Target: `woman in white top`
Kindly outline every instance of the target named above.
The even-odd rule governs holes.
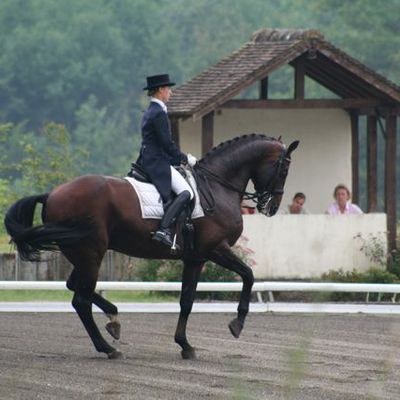
[[[352,214],[363,214],[363,211],[357,205],[350,202],[351,195],[349,190],[344,184],[340,184],[335,187],[334,192],[334,197],[336,201],[328,208],[327,213],[331,215]]]

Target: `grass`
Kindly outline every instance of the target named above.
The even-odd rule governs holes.
[[[55,301],[70,302],[72,298],[72,293],[67,290],[12,290],[2,290],[0,293],[0,302],[32,301]],[[136,291],[107,291],[104,297],[113,302],[147,302],[151,303],[162,302],[178,302],[178,295],[170,294],[165,294]]]

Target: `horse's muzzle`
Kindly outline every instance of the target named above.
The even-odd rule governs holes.
[[[268,215],[266,216],[270,217],[274,216],[277,212],[279,208],[279,204],[276,203],[276,202],[272,202],[274,203],[270,206],[268,213]]]
[[[270,217],[274,216],[277,212],[279,208],[282,196],[280,195],[278,196],[270,196],[263,205],[257,206],[258,211],[268,217]]]

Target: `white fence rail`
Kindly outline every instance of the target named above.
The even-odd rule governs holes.
[[[317,282],[291,282],[266,281],[254,283],[253,292],[256,292],[258,301],[250,304],[250,312],[264,312],[337,313],[396,314],[400,314],[400,305],[395,301],[400,289],[400,284],[337,283]],[[274,302],[273,291],[328,292],[353,292],[366,293],[366,303],[286,303]],[[98,281],[96,289],[101,292],[108,291],[181,291],[181,282],[122,282]],[[34,302],[5,302],[0,304],[0,312],[73,312],[72,305],[61,303],[47,303],[43,304]],[[65,281],[0,281],[0,290],[66,290]],[[119,312],[179,312],[179,303],[159,303],[137,304],[132,308],[131,304],[118,303]],[[199,282],[198,291],[214,291],[237,292],[242,289],[242,282]],[[235,312],[237,307],[236,303],[231,302],[213,303],[198,303],[194,305],[193,312]],[[391,293],[392,305],[368,303],[370,293],[378,293],[378,303],[383,293]],[[267,292],[269,301],[263,302],[262,292]]]
[[[396,294],[400,293],[400,284],[380,284],[358,283],[338,283],[316,282],[289,282],[266,281],[262,282],[256,282],[253,287],[254,292],[295,291],[340,292],[386,293],[391,293]],[[181,282],[117,282],[99,281],[95,290],[105,291],[180,291],[181,287]],[[0,281],[0,290],[65,290],[66,286],[65,281]],[[199,291],[223,291],[227,292],[232,291],[241,291],[242,287],[242,282],[199,282],[197,289]]]

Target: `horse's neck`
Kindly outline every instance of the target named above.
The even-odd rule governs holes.
[[[225,164],[221,161],[215,162],[204,165],[205,167],[218,177],[220,181],[227,182],[228,186],[232,186],[242,193],[245,190],[250,179],[250,169],[245,165],[233,165]]]
[[[214,157],[205,163],[205,167],[217,175],[223,180],[229,183],[243,192],[246,188],[251,176],[251,171],[258,158],[257,153],[250,150],[244,151],[240,147],[231,152],[227,155],[223,154],[219,157]]]

